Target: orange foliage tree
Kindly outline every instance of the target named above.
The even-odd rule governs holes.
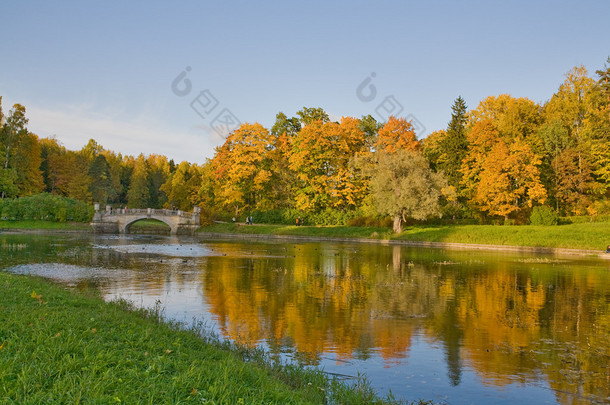
[[[375,150],[382,152],[392,153],[401,150],[410,150],[412,151],[419,150],[421,145],[417,138],[412,124],[404,118],[397,118],[391,115],[388,120],[378,132],[378,136],[375,145]]]

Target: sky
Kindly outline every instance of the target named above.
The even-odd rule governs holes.
[[[584,64],[591,76],[603,67],[610,52],[610,1],[341,1],[335,0],[302,2],[202,1],[159,2],[155,1],[21,1],[6,2],[1,8],[0,96],[5,114],[15,102],[26,106],[29,130],[41,137],[54,137],[69,149],[78,150],[92,138],[106,148],[125,155],[162,154],[177,161],[204,162],[232,129],[245,122],[272,126],[279,111],[291,116],[304,107],[322,107],[334,121],[344,116],[372,115],[381,122],[391,113],[413,120],[419,138],[446,127],[454,100],[461,95],[471,109],[486,97],[505,93],[543,103],[554,94],[571,68]]]

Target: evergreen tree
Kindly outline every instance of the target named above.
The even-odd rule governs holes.
[[[445,135],[440,142],[440,146],[443,153],[439,160],[438,169],[444,171],[449,184],[459,190],[462,176],[460,169],[463,160],[466,156],[468,151],[468,141],[466,133],[467,111],[467,107],[463,98],[460,95],[455,101],[452,107],[452,117],[450,121]]]
[[[597,70],[596,73],[599,77],[598,83],[606,97],[605,103],[610,104],[610,66],[604,64],[604,69]],[[610,55],[607,59],[606,63],[610,64]]]

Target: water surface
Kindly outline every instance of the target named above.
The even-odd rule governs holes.
[[[271,353],[348,378],[363,373],[379,393],[412,400],[420,398],[455,404],[485,403],[508,404],[516,403],[565,404],[610,403],[610,261],[545,255],[459,251],[345,243],[304,243],[208,241],[177,237],[1,234],[0,243],[1,268],[15,273],[34,274],[57,280],[75,288],[98,288],[106,299],[122,297],[142,306],[153,306],[160,301],[166,316],[186,323],[201,322],[224,337],[244,344],[264,346]]]

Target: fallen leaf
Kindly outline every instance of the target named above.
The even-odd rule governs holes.
[[[97,332],[96,328],[92,328],[91,331],[91,333],[96,333]]]
[[[168,349],[164,352],[169,355],[170,354],[172,353],[172,350]]]
[[[0,350],[3,349],[6,343],[7,342],[3,342],[0,346]]]

